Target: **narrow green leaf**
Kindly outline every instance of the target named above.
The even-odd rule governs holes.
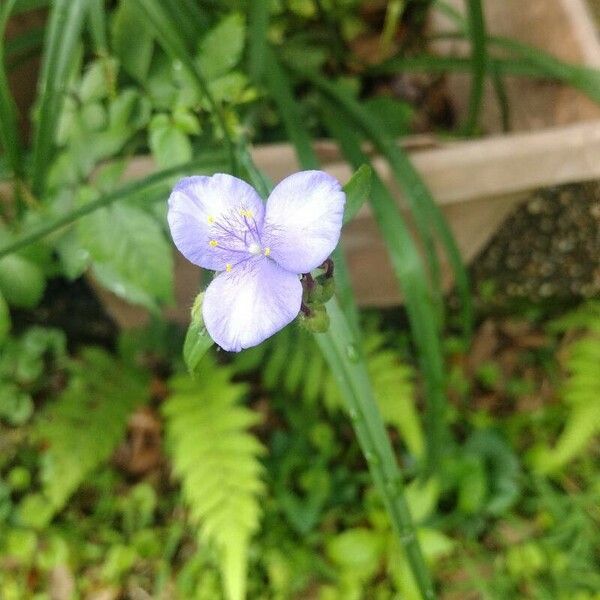
[[[423,600],[434,600],[436,596],[430,575],[424,560],[405,495],[402,477],[373,393],[367,367],[356,339],[351,330],[341,309],[334,299],[327,304],[327,308],[331,323],[329,331],[321,334],[315,334],[315,339],[328,363],[341,392],[376,488],[381,495],[400,545],[404,549]]]
[[[544,74],[548,77],[562,81],[583,92],[600,104],[600,70],[578,65],[572,65],[559,60],[547,53],[538,49],[508,38],[493,36],[487,40],[491,47],[495,47],[515,54],[518,60],[523,61]]]
[[[405,194],[420,235],[429,247],[429,256],[433,282],[436,284],[439,278],[436,272],[438,263],[435,250],[432,246],[432,233],[435,232],[443,245],[454,273],[455,281],[462,303],[462,319],[464,332],[467,337],[471,334],[473,323],[473,309],[468,275],[455,240],[442,213],[421,177],[404,151],[380,129],[378,124],[355,100],[340,92],[337,87],[315,73],[303,72],[304,76],[308,79],[326,96],[332,101],[337,110],[342,109],[348,118],[347,126],[352,128],[358,126],[372,141],[389,162],[395,175]],[[435,284],[433,300],[439,305],[441,298],[439,286]],[[394,203],[392,209],[395,215],[399,215]],[[358,164],[365,162],[361,160]]]
[[[250,2],[248,8],[249,13],[248,17],[249,25],[249,44],[248,57],[250,77],[256,82],[261,80],[265,65],[267,46],[267,38],[269,22],[270,2]]]
[[[223,170],[226,162],[225,157],[219,156],[218,152],[213,152],[209,158],[203,156],[183,165],[155,173],[144,178],[122,186],[120,189],[102,196],[75,209],[30,230],[17,237],[0,249],[0,258],[12,253],[58,230],[75,222],[82,217],[116,202],[149,189],[178,175],[201,172],[212,173]]]
[[[424,374],[424,381],[428,406],[426,423],[427,427],[428,461],[430,468],[437,464],[440,457],[445,428],[445,412],[446,402],[444,390],[445,379],[438,319],[435,307],[422,258],[390,193],[376,173],[374,173],[370,198],[373,212],[388,249],[395,272],[403,292],[412,332],[413,339],[418,351],[420,364]],[[346,121],[340,119],[334,108],[325,103],[325,121],[328,128],[339,141],[344,154],[351,164],[356,168],[365,163],[369,164],[369,160],[361,150],[360,141]]]
[[[9,308],[7,303],[2,294],[0,292],[0,347],[2,346],[8,337],[11,327],[11,320]]]
[[[487,41],[486,30],[481,0],[468,0],[467,6],[468,10],[468,31],[471,44],[471,66],[472,78],[468,114],[464,129],[465,134],[469,136],[475,133],[477,127],[483,99],[484,84],[487,64]]]
[[[184,360],[190,374],[194,374],[198,373],[200,364],[203,358],[214,343],[208,334],[204,325],[201,308],[204,294],[202,293],[197,296],[191,312],[191,321],[188,329],[186,335],[183,348],[183,354]]]
[[[279,63],[271,47],[266,47],[265,52],[265,77],[268,88],[279,109],[279,115],[283,121],[289,138],[295,148],[300,163],[304,169],[315,169],[319,168],[319,162],[313,148],[310,136],[303,125],[304,121],[292,91],[291,84],[286,74]]]
[[[344,187],[344,191],[346,194],[346,202],[343,222],[345,224],[351,221],[356,215],[364,204],[368,199],[371,189],[373,173],[373,169],[367,164],[362,164]]]
[[[5,49],[5,31],[8,20],[15,5],[16,0],[7,0],[0,8],[0,141],[5,151],[10,168],[17,177],[22,177],[22,156],[21,143],[18,126],[17,109],[9,85],[6,68]]]
[[[42,195],[48,166],[51,161],[55,134],[62,103],[65,94],[69,71],[82,30],[84,17],[88,9],[88,0],[55,0],[52,6],[45,42],[44,56],[40,78],[38,85],[39,93],[39,113],[35,128],[32,153],[32,187],[35,194]]]
[[[90,3],[88,16],[90,33],[94,43],[96,54],[105,58],[108,54],[108,42],[107,37],[106,14],[105,0],[89,0]]]

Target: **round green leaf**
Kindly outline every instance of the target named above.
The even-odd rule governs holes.
[[[45,278],[43,272],[37,265],[26,259],[17,255],[9,255],[0,260],[0,291],[9,305],[21,308],[34,308],[40,301],[43,295],[45,287]]]

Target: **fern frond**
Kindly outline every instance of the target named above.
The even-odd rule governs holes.
[[[55,402],[51,403],[42,413],[34,426],[33,437],[43,445],[41,478],[43,485],[43,493],[56,511],[62,507],[70,496],[97,466],[108,460],[116,445],[123,439],[128,418],[136,406],[148,399],[148,388],[141,376],[118,362],[107,353],[97,348],[88,348],[83,351],[80,361],[73,364],[73,372],[67,387]]]
[[[582,452],[594,436],[600,432],[600,303],[590,302],[580,309],[562,319],[562,323],[577,328],[586,327],[587,333],[571,343],[565,352],[567,356],[565,365],[568,376],[562,387],[561,395],[564,402],[570,406],[570,412],[563,430],[553,449],[543,448],[536,457],[536,465],[541,472],[556,471]]]
[[[258,414],[239,404],[248,389],[245,385],[231,382],[231,369],[210,364],[211,358],[206,356],[202,377],[193,379],[187,376],[175,377],[171,383],[171,394],[163,406],[168,446],[172,460],[174,472],[182,482],[182,492],[190,513],[191,520],[197,524],[200,539],[218,549],[225,591],[229,600],[240,600],[245,597],[245,588],[249,541],[258,528],[261,515],[259,499],[264,490],[262,475],[263,468],[258,458],[264,451],[263,445],[246,430],[259,421]]]
[[[268,343],[241,354],[233,363],[237,372],[246,372],[261,367],[262,381],[267,389],[299,397],[308,405],[313,405],[320,399],[329,411],[339,411],[343,404],[336,384],[326,364],[311,335],[301,329],[289,327],[283,330]],[[386,337],[374,327],[369,327],[365,333],[363,343],[369,371],[378,403],[385,422],[397,430],[411,453],[418,457],[422,456],[424,449],[423,431],[415,405],[414,376],[413,370],[403,362],[395,351],[386,347]]]

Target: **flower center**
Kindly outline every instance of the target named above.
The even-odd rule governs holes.
[[[254,242],[251,242],[247,247],[248,251],[253,255],[257,255],[262,253],[262,248],[258,243]]]

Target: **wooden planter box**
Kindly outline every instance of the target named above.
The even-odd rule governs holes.
[[[466,261],[473,259],[519,202],[535,189],[569,183],[600,179],[600,106],[575,90],[554,83],[507,77],[506,84],[513,134],[501,135],[499,111],[492,90],[486,89],[482,124],[488,137],[475,141],[442,143],[431,137],[410,139],[403,142],[411,153],[414,163],[444,211]],[[542,49],[565,61],[600,68],[600,46],[592,17],[584,0],[483,0],[490,34],[509,37]],[[401,303],[400,292],[383,243],[369,210],[366,206],[354,221],[345,228],[343,240],[358,301],[365,306],[389,306]],[[201,270],[176,255],[176,306],[166,311],[168,317],[184,323],[189,321],[189,309],[200,285]],[[288,143],[255,148],[253,155],[258,165],[276,182],[299,169],[293,149]],[[145,311],[127,304],[105,290],[97,288],[108,310],[122,327],[142,324],[147,317]],[[331,142],[321,142],[316,145],[324,169],[345,182],[352,173]],[[470,88],[469,76],[449,75],[448,84],[459,120],[464,119]],[[127,176],[140,177],[155,170],[151,159],[143,157],[132,161]],[[442,54],[468,54],[468,48],[463,41],[438,42],[434,50]],[[385,162],[375,157],[376,167],[403,207],[402,197]],[[452,31],[452,24],[438,14],[432,22],[436,31]],[[464,0],[449,0],[459,11],[464,9]],[[452,283],[446,267],[446,283]]]

